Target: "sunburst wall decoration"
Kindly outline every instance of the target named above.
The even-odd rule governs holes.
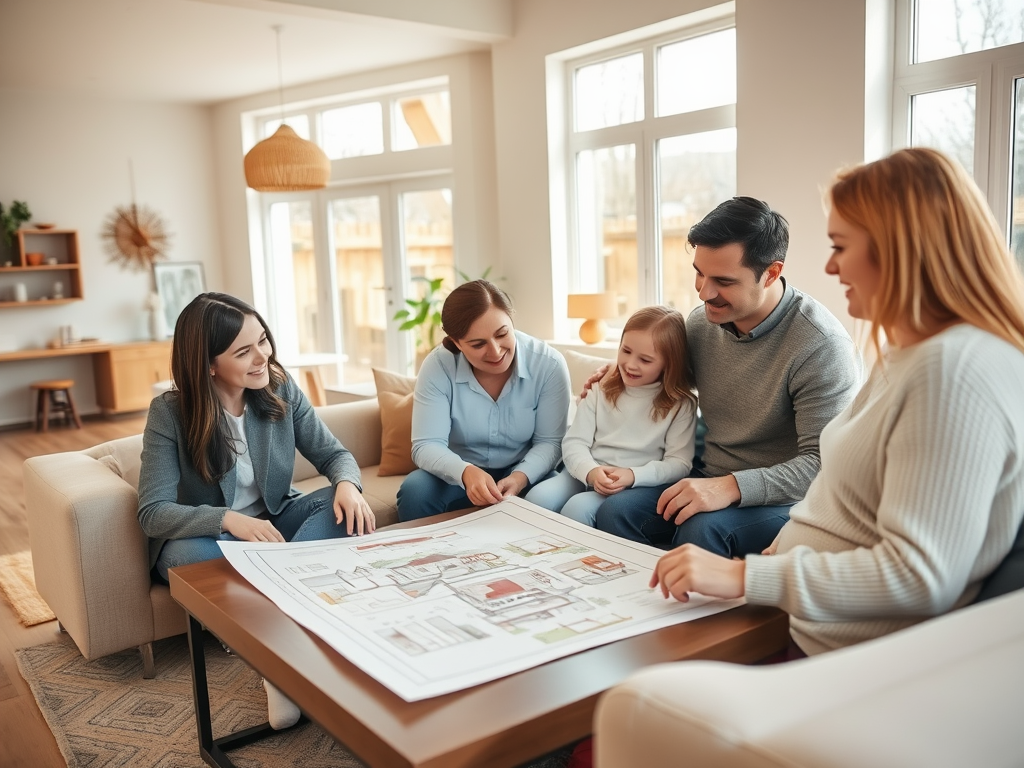
[[[170,239],[163,220],[157,213],[143,206],[138,206],[134,203],[130,206],[117,208],[106,220],[102,234],[112,261],[136,271],[147,271],[154,262],[165,257]]]

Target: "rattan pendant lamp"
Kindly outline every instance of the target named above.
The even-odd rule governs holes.
[[[311,190],[324,188],[329,181],[331,170],[330,160],[317,144],[300,138],[291,127],[284,123],[284,104],[280,36],[282,25],[274,25],[277,42],[278,69],[282,124],[272,136],[259,142],[244,157],[244,170],[247,186],[257,191],[272,192]]]

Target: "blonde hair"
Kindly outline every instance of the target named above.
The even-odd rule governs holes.
[[[893,328],[907,322],[916,331],[925,331],[925,321],[965,322],[996,335],[1024,351],[1024,279],[980,190],[961,165],[934,149],[914,148],[899,150],[886,158],[839,172],[830,189],[831,206],[842,219],[868,233],[871,255],[880,270],[880,288],[870,307],[871,336],[877,351],[882,330],[891,337]]]
[[[652,420],[663,420],[684,398],[696,402],[688,360],[688,353],[684,318],[676,309],[660,306],[648,306],[640,309],[633,313],[623,328],[623,336],[630,331],[649,331],[656,350],[664,362],[661,380],[662,387],[652,403]],[[613,406],[625,388],[618,366],[613,364],[601,382],[601,389]]]

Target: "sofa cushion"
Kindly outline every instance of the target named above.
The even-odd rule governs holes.
[[[404,475],[416,469],[411,457],[411,427],[413,399],[416,379],[380,369],[372,369],[380,405],[382,436],[381,460],[378,469],[378,476]]]
[[[399,522],[396,501],[397,493],[404,476],[389,476],[381,477],[377,475],[377,467],[371,466],[361,468],[363,491],[362,495],[375,515],[377,528]],[[329,483],[324,476],[315,476],[293,484],[301,493],[308,493],[325,486]]]
[[[411,457],[411,428],[413,401],[413,393],[402,395],[393,392],[381,391],[377,393],[380,406],[382,429],[382,455],[377,474],[382,477],[407,474],[417,468]]]
[[[84,454],[97,460],[138,491],[143,436],[139,434],[105,442],[83,451]]]

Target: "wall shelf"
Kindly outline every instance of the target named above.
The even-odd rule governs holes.
[[[28,229],[17,230],[17,247],[10,259],[10,265],[0,262],[0,307],[34,307],[66,304],[83,299],[79,252],[78,234],[76,230],[60,229]],[[28,300],[18,302],[15,298],[15,286],[20,283],[24,284]],[[26,255],[30,253],[43,253],[44,263],[30,266]],[[62,297],[54,298],[54,282],[60,282],[62,286]]]

